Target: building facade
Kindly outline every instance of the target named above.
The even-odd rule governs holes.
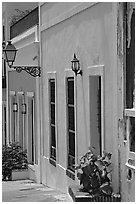
[[[69,185],[79,183],[74,167],[78,162],[80,157],[87,152],[88,148],[95,147],[95,152],[101,155],[104,150],[111,152],[112,156],[113,169],[112,174],[112,184],[115,193],[120,193],[122,201],[135,201],[135,107],[134,98],[135,88],[134,84],[135,72],[135,45],[135,8],[134,3],[98,2],[44,2],[38,4],[38,24],[32,28],[13,38],[12,41],[19,50],[15,64],[19,65],[25,62],[28,65],[38,64],[41,68],[41,77],[33,78],[22,72],[20,75],[14,71],[9,71],[8,90],[9,98],[8,106],[10,111],[10,104],[15,100],[19,107],[25,101],[27,112],[22,115],[18,110],[15,117],[16,125],[19,141],[28,149],[28,154],[30,177],[39,182],[67,193]],[[71,61],[75,53],[80,62],[80,66],[82,71],[82,75],[75,75],[71,68]],[[24,127],[24,133],[21,128]]]
[[[6,92],[7,100],[7,143],[18,142],[22,146],[25,151],[26,148],[28,157],[29,167],[29,174],[30,178],[39,181],[39,174],[35,174],[32,172],[39,172],[38,167],[39,169],[38,152],[40,147],[38,139],[39,139],[38,135],[40,135],[40,130],[39,123],[40,125],[39,112],[39,102],[40,98],[39,93],[39,77],[33,77],[23,70],[20,74],[13,68],[9,69],[7,64],[7,94]],[[18,51],[17,52],[16,59],[13,66],[39,66],[39,42],[38,11],[38,5],[34,3],[35,4],[27,4],[31,9],[34,8],[28,15],[26,15],[20,20],[11,25],[9,19],[15,19],[16,15],[16,3],[13,5],[9,3],[4,3],[3,10],[3,21],[6,37],[5,41],[11,40],[14,45]],[[23,4],[18,8],[20,12],[22,8]],[[27,9],[27,5],[25,5],[25,9]],[[21,5],[17,4],[19,6]]]

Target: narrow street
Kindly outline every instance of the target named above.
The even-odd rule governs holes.
[[[61,193],[61,192],[54,190],[41,184],[38,184],[33,181],[29,180],[22,180],[18,181],[6,181],[2,182],[2,202],[72,202],[72,201],[69,195]]]

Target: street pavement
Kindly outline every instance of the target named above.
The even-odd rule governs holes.
[[[62,193],[58,191],[43,185],[44,184],[38,184],[31,180],[22,180],[18,181],[3,181],[2,184],[2,202],[72,202],[72,201],[71,197],[67,194]]]

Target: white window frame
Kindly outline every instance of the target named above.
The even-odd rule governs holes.
[[[100,76],[101,78],[101,145],[102,155],[105,148],[105,131],[104,127],[105,123],[104,119],[105,117],[104,111],[105,109],[104,96],[105,98],[104,94],[105,80],[104,69],[104,65],[98,65],[94,66],[88,66],[87,69],[87,75],[88,91],[88,103],[90,107],[90,103],[89,88],[89,77],[92,76]],[[90,113],[88,110],[88,126],[89,138],[90,136]]]
[[[127,155],[126,162],[125,164],[127,168],[134,170],[135,170],[135,152],[131,151],[130,150],[130,117],[134,117],[135,119],[135,75],[134,77],[134,86],[133,99],[133,103],[131,108],[127,108],[128,105],[126,93],[126,88],[127,88],[126,86],[128,82],[129,81],[126,81],[127,80],[126,73],[125,71],[125,83],[124,85],[125,87],[124,93],[125,91],[125,106],[124,113],[125,119],[126,135],[126,139],[125,137],[124,142],[126,145]],[[134,13],[135,5],[135,3],[134,2],[132,3],[127,3],[128,8],[127,8],[128,10],[131,6],[132,8]],[[131,17],[132,19],[132,16],[128,16],[126,17]],[[133,79],[133,78],[131,79],[132,81]],[[129,60],[131,60],[130,58]],[[127,24],[127,21],[126,22]],[[131,28],[132,30],[132,27]]]
[[[131,169],[135,169],[135,164],[134,166],[135,162],[135,152],[131,152],[130,149],[129,145],[130,143],[129,139],[130,135],[130,129],[129,131],[130,127],[130,117],[135,117],[135,109],[133,108],[131,109],[125,109],[124,114],[125,112],[126,122],[126,132],[127,146],[127,160],[125,165],[128,167],[133,168]],[[133,165],[129,163],[129,159],[132,163],[133,161]]]
[[[50,163],[52,163],[55,167],[58,162],[58,119],[57,121],[58,116],[57,113],[58,115],[57,108],[57,75],[56,71],[52,71],[54,72],[47,72],[47,85],[48,101],[48,132],[49,146],[48,144],[49,150],[49,159]],[[50,127],[50,105],[49,107],[50,99],[50,90],[49,83],[50,79],[54,79],[55,81],[55,130],[56,146],[56,160],[53,160],[51,157],[51,142]]]

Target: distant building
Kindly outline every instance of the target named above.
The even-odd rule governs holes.
[[[122,201],[135,201],[135,81],[135,3],[101,2],[44,2],[38,4],[38,8],[36,8],[27,15],[27,24],[24,18],[10,28],[10,37],[6,41],[10,38],[12,42],[19,50],[14,65],[39,65],[41,68],[41,77],[34,78],[23,71],[19,74],[12,70],[8,71],[8,99],[7,104],[8,110],[8,122],[7,124],[9,141],[18,140],[23,147],[27,148],[28,156],[30,177],[39,182],[67,193],[69,185],[79,183],[74,166],[82,155],[87,151],[89,147],[95,147],[96,154],[102,154],[103,149],[112,153],[113,172],[112,173],[112,184],[115,193],[120,193]],[[71,61],[75,53],[80,62],[82,75],[75,75],[71,68]],[[13,112],[13,103],[17,103],[18,108],[18,112]],[[21,110],[24,103],[26,104],[26,114],[22,114]],[[6,2],[7,6],[13,4]],[[37,11],[38,16],[33,15]],[[32,22],[35,22],[32,27]]]

